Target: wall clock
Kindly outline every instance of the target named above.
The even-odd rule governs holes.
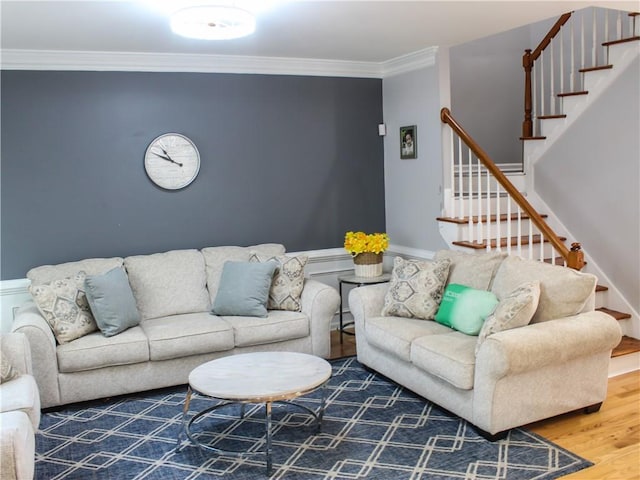
[[[171,190],[176,190],[184,188],[193,182],[198,174],[200,166],[200,158],[199,153],[195,145],[190,139],[183,135],[175,133],[166,133],[154,139],[147,147],[144,158],[145,169],[148,176],[155,184],[164,189]]]

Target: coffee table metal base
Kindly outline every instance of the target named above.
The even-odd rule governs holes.
[[[280,404],[291,405],[304,410],[314,418],[316,423],[317,433],[320,433],[322,421],[324,415],[326,399],[325,392],[326,383],[320,387],[322,393],[320,406],[317,412],[307,406],[288,400],[270,401],[262,402],[265,406],[265,449],[251,452],[245,451],[235,451],[222,449],[203,443],[198,440],[198,434],[191,431],[191,426],[196,420],[209,413],[224,407],[232,405],[241,405],[241,413],[240,418],[243,419],[245,414],[245,408],[247,404],[258,404],[255,402],[230,401],[217,404],[197,413],[190,419],[186,421],[188,411],[192,396],[194,392],[190,386],[188,389],[182,414],[182,427],[179,432],[176,444],[176,452],[182,449],[181,441],[184,433],[195,446],[203,450],[212,452],[220,455],[240,457],[264,454],[266,459],[266,465],[267,475],[270,476],[272,472],[272,410],[273,404]]]

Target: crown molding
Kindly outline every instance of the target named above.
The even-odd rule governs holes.
[[[4,49],[0,51],[0,65],[3,70],[113,71],[175,72],[260,74],[326,76],[365,78],[383,78],[434,64],[437,48],[433,47],[383,62],[359,62],[336,60],[272,57],[185,54],[163,53],[103,52]]]

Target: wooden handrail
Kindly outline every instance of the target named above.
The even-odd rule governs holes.
[[[568,21],[573,12],[569,12],[562,15],[555,23],[537,47],[533,51],[530,49],[526,49],[522,59],[522,63],[525,73],[524,107],[525,113],[522,128],[522,138],[528,138],[533,136],[532,101],[532,70],[534,62],[538,59],[542,52],[556,36],[564,24]]]
[[[452,129],[472,151],[483,165],[500,184],[503,188],[515,202],[530,218],[533,223],[547,240],[551,243],[553,247],[565,260],[568,266],[575,269],[580,270],[584,265],[583,255],[579,243],[573,243],[570,250],[562,241],[541,216],[495,164],[484,150],[479,145],[457,122],[452,116],[450,111],[447,107],[441,109],[441,121],[449,125]]]

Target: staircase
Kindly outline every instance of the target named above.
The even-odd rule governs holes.
[[[444,149],[451,162],[445,162],[444,212],[438,219],[442,236],[453,249],[473,251],[502,251],[527,258],[565,266],[581,270],[586,264],[580,244],[574,241],[567,247],[568,237],[558,235],[549,227],[547,215],[538,213],[531,203],[546,205],[525,192],[534,192],[533,166],[545,152],[600,94],[608,88],[619,72],[624,71],[640,54],[640,18],[637,14],[598,9],[589,9],[576,15],[569,13],[562,16],[535,50],[527,50],[523,58],[525,73],[525,118],[522,129],[525,182],[516,188],[507,176],[499,170],[484,151],[455,120],[447,108],[441,111],[441,121],[450,127],[450,142]],[[598,285],[596,289],[596,308],[620,321],[625,336],[619,346],[612,352],[612,357],[630,360],[631,370],[640,365],[640,341],[627,334],[637,330],[637,313],[632,314],[606,306],[612,293],[607,285]],[[595,263],[586,269],[603,278]],[[625,307],[614,290],[614,304]]]

